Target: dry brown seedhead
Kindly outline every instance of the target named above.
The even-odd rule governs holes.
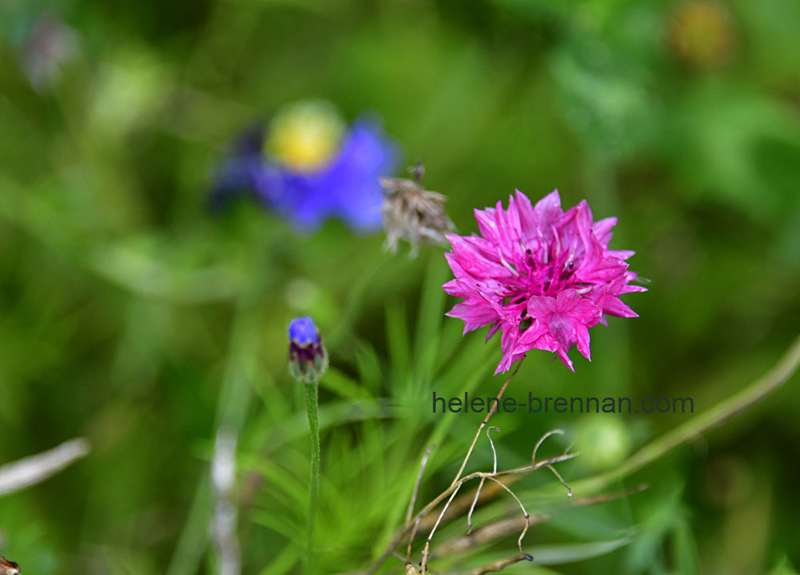
[[[381,177],[379,181],[384,191],[385,198],[382,209],[384,228],[387,234],[385,248],[392,253],[396,253],[399,239],[410,243],[412,247],[410,257],[416,257],[419,245],[423,243],[447,245],[445,234],[454,230],[454,226],[447,214],[444,205],[448,197],[436,192],[425,190],[420,184],[424,169],[420,163],[413,169],[415,180],[389,177]]]
[[[19,565],[0,556],[0,575],[19,575],[21,572]]]

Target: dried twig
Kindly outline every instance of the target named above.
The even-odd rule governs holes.
[[[505,537],[513,533],[519,533],[526,523],[525,517],[514,516],[506,517],[487,524],[477,529],[471,535],[463,535],[438,545],[435,552],[430,555],[433,557],[442,557],[465,552]],[[542,524],[549,520],[552,516],[543,514],[533,514],[526,522],[531,526]]]
[[[447,501],[434,526],[427,538],[422,554],[421,571],[422,575],[425,575],[430,546],[434,534],[447,510],[449,505],[455,497],[463,483],[458,485],[456,489],[452,493]]]
[[[499,431],[496,427],[492,427],[487,430],[487,435],[493,454],[493,467],[492,472],[476,472],[458,480],[453,487],[445,504],[427,538],[422,552],[421,575],[426,575],[431,542],[435,533],[447,511],[462,485],[471,479],[480,477],[481,482],[470,510],[468,518],[469,529],[471,532],[471,516],[480,493],[481,488],[487,479],[496,484],[502,489],[508,492],[521,508],[525,522],[521,533],[518,539],[518,548],[522,556],[522,543],[530,524],[530,516],[521,501],[508,486],[496,478],[508,472],[497,472],[497,454],[490,433],[493,429]],[[552,466],[553,460],[545,460],[539,465],[551,469],[562,482],[566,485]],[[407,556],[407,565],[410,554],[410,549],[419,519],[418,518],[412,531],[412,537],[409,541],[409,552]],[[530,469],[538,468],[536,463],[532,462]],[[569,497],[572,492],[567,485]],[[541,441],[535,446],[538,450]],[[568,455],[565,451],[564,456]]]
[[[467,517],[468,526],[467,535],[471,533],[473,528],[472,517],[474,511],[481,493],[481,491],[485,483],[485,478],[482,478],[476,491],[474,499],[470,507]],[[495,427],[489,427],[487,430],[487,437],[490,443],[493,454],[493,472],[497,472],[497,456],[495,448],[490,436],[491,430],[499,431],[499,428]],[[500,486],[505,487],[503,484],[498,482]]]
[[[474,570],[469,575],[483,575],[486,573],[500,571],[509,566],[522,561],[533,561],[533,558],[530,554],[521,554],[513,557],[492,562],[485,566]]]
[[[542,436],[536,444],[533,451],[532,456],[531,462],[535,463],[537,454],[539,449],[545,440],[553,435],[564,435],[564,431],[560,429],[555,429],[550,431],[549,431]],[[571,450],[571,446],[566,449],[567,452]]]
[[[480,425],[476,433],[464,459],[450,487],[454,487],[459,480],[466,466],[483,429],[485,428],[493,414],[496,412],[503,395],[508,385],[518,372],[524,360],[524,357],[518,361],[514,370],[510,376],[506,380],[501,387],[496,397],[496,402],[488,402],[492,404],[486,416]]]
[[[436,552],[431,554],[432,557],[446,556],[465,552],[519,531],[523,528],[524,520],[515,515],[502,518],[487,524],[476,530],[470,535],[460,536],[437,546]],[[593,496],[575,499],[568,505],[572,507],[578,507],[594,505],[608,502],[635,494],[647,489],[647,484],[640,484],[624,490],[612,493],[606,493]],[[530,526],[542,524],[550,520],[552,516],[548,514],[532,514],[530,521]]]
[[[459,496],[453,501],[449,508],[443,520],[446,522],[465,513],[470,508],[475,497],[474,493],[470,492]],[[485,481],[478,498],[478,503],[483,504],[493,499],[505,491],[496,484],[491,482],[486,485]],[[424,530],[430,529],[435,521],[435,516],[429,515],[422,518],[420,522],[420,528]],[[506,485],[510,486],[523,477],[523,475],[503,476],[499,480]]]
[[[631,487],[624,490],[612,493],[605,493],[581,498],[572,502],[572,506],[588,506],[611,501],[632,495],[644,491],[649,487],[648,484],[643,483]]]
[[[238,575],[241,570],[241,560],[240,547],[236,531],[237,519],[237,510],[233,497],[233,491],[235,484],[235,458],[237,439],[236,432],[228,428],[221,428],[217,434],[211,470],[211,474],[214,504],[213,512],[210,522],[210,531],[212,542],[218,557],[220,575]]]
[[[422,477],[430,454],[434,447],[433,445],[427,449],[422,458],[419,471],[414,488],[405,519],[406,523],[410,522],[413,514],[413,510],[415,506]]]
[[[76,461],[86,456],[90,451],[90,444],[85,438],[77,438],[66,442],[52,449],[5,465],[0,468],[0,496],[17,491],[45,480],[69,466]]]
[[[406,515],[406,524],[408,524],[412,521],[413,510],[415,506],[421,481],[428,458],[434,446],[430,446],[426,451],[421,461],[420,468]],[[419,523],[419,518],[414,522],[414,526],[410,535],[407,548],[406,562],[409,563],[412,545]]]
[[[393,552],[396,547],[411,533],[417,523],[432,512],[437,506],[447,499],[449,505],[458,491],[464,483],[479,478],[492,478],[498,484],[502,483],[501,478],[521,475],[572,459],[578,455],[577,453],[564,453],[564,454],[546,459],[534,464],[503,471],[491,472],[474,472],[461,478],[441,493],[416,514],[410,523],[406,524],[402,529],[398,531],[381,554],[364,574],[373,575],[377,570]],[[444,511],[437,520],[437,525],[445,515]]]

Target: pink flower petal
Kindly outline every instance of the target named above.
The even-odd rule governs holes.
[[[599,323],[606,324],[606,316],[635,317],[635,313],[619,299],[622,294],[647,290],[631,283],[637,275],[629,270],[626,261],[635,253],[627,250],[611,251],[608,247],[617,218],[607,218],[594,223],[590,206],[584,201],[564,212],[562,208],[559,193],[555,190],[533,205],[525,194],[517,190],[510,198],[507,210],[499,201],[495,207],[474,211],[481,235],[465,237],[454,234],[447,235],[453,250],[445,255],[455,277],[442,286],[447,293],[462,299],[447,315],[465,321],[465,332],[489,325],[488,339],[500,330],[503,357],[496,372],[506,371],[533,348],[555,353],[566,366],[575,369],[567,353],[575,346],[584,357],[591,360],[589,329]]]

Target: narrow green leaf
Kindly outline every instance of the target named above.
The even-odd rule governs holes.
[[[345,399],[355,400],[364,399],[369,397],[369,393],[357,382],[340,371],[333,367],[330,367],[320,382],[320,387],[336,394]]]
[[[433,375],[441,333],[441,324],[444,311],[445,293],[441,287],[448,277],[449,273],[445,258],[438,253],[430,254],[423,287],[416,328],[414,358],[415,370],[418,381],[429,381]]]
[[[301,554],[299,547],[291,545],[286,545],[283,549],[270,563],[259,572],[260,575],[282,575],[291,571],[299,563]]]
[[[775,568],[770,571],[768,575],[798,575],[798,572],[794,568],[786,555],[783,555],[777,562]]]
[[[357,342],[355,351],[356,355],[356,362],[358,370],[360,383],[374,396],[379,395],[382,382],[382,375],[381,362],[374,347],[366,342]]]
[[[396,304],[387,306],[386,315],[387,342],[389,350],[390,362],[394,384],[405,381],[409,374],[410,361],[411,355],[408,329],[406,317],[406,309],[403,303]]]
[[[674,562],[677,567],[677,571],[683,575],[696,575],[698,572],[698,562],[696,546],[692,532],[688,522],[683,519],[676,521],[676,526],[673,532],[674,552],[675,561]]]
[[[548,565],[566,563],[580,561],[600,556],[609,553],[630,543],[631,538],[623,538],[615,540],[576,544],[571,544],[540,546],[536,546],[524,549],[534,557],[534,563],[542,565]]]

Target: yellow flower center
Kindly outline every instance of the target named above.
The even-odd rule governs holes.
[[[325,101],[307,101],[294,104],[280,111],[271,123],[270,134],[265,144],[265,152],[276,159],[285,166],[296,171],[303,172],[314,171],[329,162],[337,151],[345,130],[344,124],[333,106]]]

